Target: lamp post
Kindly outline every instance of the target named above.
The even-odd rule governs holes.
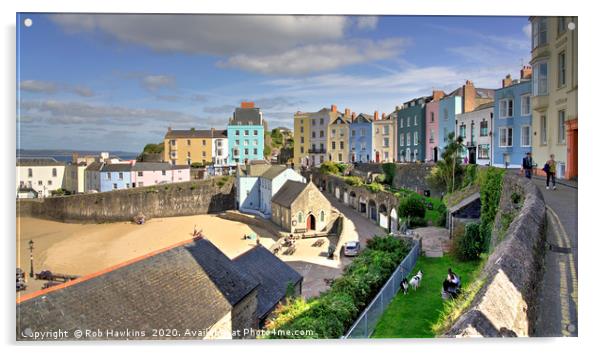
[[[30,259],[30,278],[34,279],[34,273],[33,258],[33,254],[34,244],[33,240],[31,240],[29,241]]]

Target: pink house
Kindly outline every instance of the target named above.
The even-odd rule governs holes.
[[[183,182],[190,181],[190,167],[174,165],[164,162],[157,163],[153,162],[135,162],[132,164],[131,177],[132,187],[139,187],[150,186],[160,184]]]
[[[439,100],[446,95],[443,91],[434,90],[432,95],[433,99],[426,104],[426,110],[425,149],[425,161],[437,161],[441,155],[441,151],[438,151],[438,139],[439,119],[438,115],[439,109]]]

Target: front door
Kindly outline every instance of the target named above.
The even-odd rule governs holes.
[[[315,230],[316,226],[315,225],[315,218],[312,213],[307,217],[307,221],[306,226],[307,230]]]
[[[378,150],[376,153],[376,163],[379,163],[380,161],[380,154]]]

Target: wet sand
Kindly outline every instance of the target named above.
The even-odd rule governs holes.
[[[259,236],[262,245],[269,248],[275,241],[267,231],[238,222],[223,219],[215,215],[190,216],[152,219],[141,225],[125,222],[98,224],[71,224],[29,217],[17,217],[17,267],[22,268],[24,272],[29,273],[29,240],[34,240],[34,268],[35,272],[45,269],[58,273],[64,273],[76,275],[86,275],[191,238],[194,227],[203,230],[203,234],[230,258],[236,257],[255,245],[255,240],[243,240],[242,235],[253,233]],[[28,279],[28,289],[19,293],[24,294],[39,290],[44,281],[32,281]]]

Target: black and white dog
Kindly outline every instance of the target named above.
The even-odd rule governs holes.
[[[417,274],[410,280],[409,285],[412,286],[415,291],[416,291],[419,286],[420,288],[420,284],[423,276],[423,273],[420,269]]]
[[[407,293],[409,289],[409,285],[408,281],[406,277],[404,277],[401,282],[400,284],[400,288],[403,292],[404,295],[407,294]]]

